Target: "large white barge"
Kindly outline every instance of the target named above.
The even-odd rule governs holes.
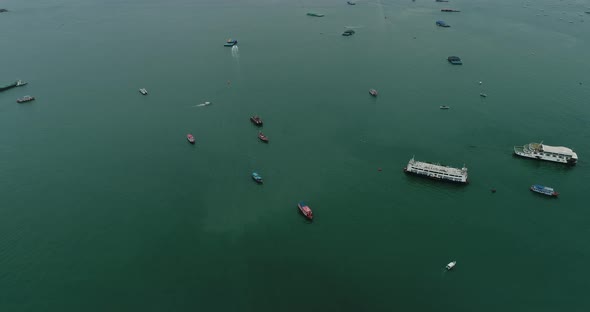
[[[440,180],[458,183],[468,183],[468,170],[464,165],[461,169],[445,166],[438,164],[434,164],[425,162],[417,161],[413,157],[403,169],[405,173],[414,174],[426,177],[437,180]]]
[[[576,153],[571,149],[566,147],[558,146],[550,146],[546,145],[542,143],[530,143],[523,146],[514,146],[514,154],[523,157],[549,161],[570,164],[572,165],[577,163],[578,157]]]

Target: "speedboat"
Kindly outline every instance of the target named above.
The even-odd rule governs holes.
[[[313,219],[313,215],[312,211],[308,205],[303,202],[299,202],[298,204],[298,208],[307,219],[311,220]]]
[[[267,143],[269,142],[268,136],[267,138],[262,132],[259,132],[258,135],[258,137],[262,142]]]
[[[345,30],[342,35],[343,36],[350,36],[354,34],[355,32],[354,30],[348,29],[350,30]]]
[[[258,173],[254,172],[253,171],[252,176],[253,179],[256,183],[261,184],[263,183],[263,179],[262,178]]]
[[[25,96],[16,100],[17,103],[23,103],[35,100],[35,97],[27,95],[28,96]]]
[[[377,90],[373,89],[370,89],[369,92],[369,94],[375,97],[379,94],[378,93]]]
[[[148,93],[146,89],[145,88],[141,88],[140,90],[139,88],[139,92],[143,95],[147,95]]]
[[[480,97],[484,97],[483,98],[487,97],[487,94],[483,93],[480,93]]]
[[[263,124],[263,122],[261,118],[257,115],[253,116],[251,116],[250,119],[254,124],[258,126],[262,126]]]
[[[20,80],[18,80],[17,83],[17,85],[15,86],[19,87],[24,86],[28,84],[28,82],[24,82]]]
[[[194,144],[195,143],[195,139],[193,135],[191,134],[187,134],[187,139],[190,144]]]
[[[232,47],[238,43],[238,41],[233,39],[228,39],[224,45],[224,46],[228,47]]]
[[[443,109],[445,110],[451,108],[449,106],[443,105],[438,108]]]
[[[532,185],[530,188],[531,191],[541,194],[553,197],[556,197],[560,194],[553,189],[553,188],[541,185],[535,184],[537,185]]]
[[[456,263],[456,261],[453,261],[449,263],[446,266],[446,270],[451,270],[455,267]]]

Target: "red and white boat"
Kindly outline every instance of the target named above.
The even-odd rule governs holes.
[[[269,142],[268,136],[267,138],[262,132],[259,132],[258,135],[258,137],[262,142],[267,143]]]
[[[187,134],[187,139],[189,143],[193,144],[195,143],[195,139],[192,134]]]
[[[370,95],[371,95],[375,97],[379,94],[378,93],[377,90],[373,89],[370,89],[369,91]]]
[[[312,220],[313,218],[313,214],[311,209],[303,202],[299,202],[298,204],[298,208],[307,219]]]

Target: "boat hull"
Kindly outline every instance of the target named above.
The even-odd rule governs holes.
[[[428,175],[412,171],[407,169],[407,167],[404,167],[403,170],[405,174],[426,178],[432,180],[450,183],[450,184],[465,185],[469,183],[469,179],[465,179],[465,181],[453,180],[447,179],[432,175]]]
[[[0,86],[0,92],[8,90],[14,88],[18,86],[18,82],[13,82],[15,83],[12,83],[8,85]]]
[[[299,210],[304,217],[309,220],[313,220],[313,214],[307,205],[304,205],[300,203],[297,205]],[[310,213],[311,214],[306,213],[306,209],[305,211],[306,206],[309,209]]]
[[[573,158],[560,158],[556,156],[540,154],[540,153],[535,154],[528,152],[524,146],[514,146],[514,155],[525,158],[543,161],[547,161],[566,164],[569,165],[574,165],[577,163],[577,159]]]

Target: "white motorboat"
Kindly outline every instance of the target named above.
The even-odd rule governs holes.
[[[140,90],[139,88],[139,92],[144,95],[147,95],[148,93],[146,89],[145,88],[141,88]]]
[[[446,266],[446,270],[451,270],[455,267],[456,263],[456,261],[453,261],[449,263]]]

